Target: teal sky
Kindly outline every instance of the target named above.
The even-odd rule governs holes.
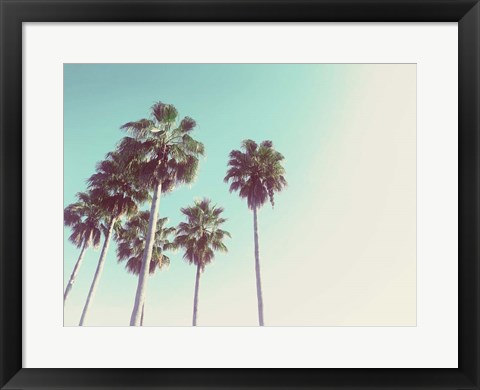
[[[201,277],[198,325],[257,325],[257,316],[254,269],[252,215],[244,202],[223,183],[229,151],[239,148],[241,140],[249,138],[259,142],[269,139],[284,156],[289,187],[276,197],[276,208],[266,204],[259,215],[261,256],[266,325],[324,325],[355,322],[359,304],[346,304],[362,293],[369,295],[363,302],[381,311],[382,303],[372,304],[374,299],[364,287],[367,279],[357,281],[360,291],[354,290],[341,300],[342,313],[327,312],[322,304],[335,289],[331,281],[337,275],[347,278],[354,275],[361,259],[329,258],[322,242],[339,242],[341,235],[356,234],[343,226],[352,215],[339,200],[350,194],[359,175],[378,175],[383,173],[361,170],[364,154],[380,152],[369,142],[356,158],[348,139],[361,143],[368,129],[384,124],[394,116],[396,123],[405,123],[410,138],[396,138],[395,149],[402,153],[389,153],[392,167],[404,166],[398,162],[415,146],[410,136],[415,133],[409,106],[389,105],[389,117],[381,116],[370,103],[365,111],[365,100],[388,104],[389,98],[404,92],[409,100],[413,98],[409,65],[395,67],[394,72],[408,81],[386,86],[386,81],[391,81],[391,68],[373,68],[363,65],[144,64],[65,64],[64,69],[64,207],[75,200],[75,194],[86,189],[85,180],[94,172],[95,164],[114,148],[124,134],[119,128],[124,123],[146,117],[152,104],[158,101],[175,104],[181,116],[191,116],[199,125],[192,135],[205,144],[206,154],[201,161],[197,179],[191,186],[183,186],[161,199],[160,216],[169,218],[169,224],[175,226],[182,220],[180,208],[191,204],[195,198],[207,197],[224,208],[228,221],[224,227],[233,235],[226,243],[230,253],[218,255]],[[191,323],[195,269],[183,260],[180,252],[170,254],[171,264],[168,270],[157,272],[149,281],[144,325],[183,326]],[[94,326],[127,326],[132,308],[137,281],[116,259],[116,246],[113,241],[108,254],[106,264],[87,324]],[[89,249],[65,309],[65,326],[77,326],[101,250]],[[362,241],[367,251],[389,222],[381,222],[386,209],[376,217],[375,205],[363,204],[371,213],[373,224]],[[410,288],[411,262],[409,257],[406,261],[391,262],[381,279],[400,267],[409,277],[400,282],[391,299],[401,298],[403,288]],[[64,229],[64,283],[68,279],[80,251],[68,241],[69,229]],[[382,203],[394,213],[412,213],[411,205],[389,198]],[[392,183],[389,188],[398,184],[403,199],[412,193],[403,183]],[[413,219],[408,220],[405,235],[410,237]],[[319,278],[303,277],[318,272]],[[411,308],[408,303],[402,303],[409,314]],[[317,225],[321,219],[326,224],[321,227]],[[301,320],[291,321],[293,314]],[[334,262],[337,268],[328,271]]]

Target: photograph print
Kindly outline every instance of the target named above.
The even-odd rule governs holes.
[[[64,326],[269,326],[273,327],[336,326],[416,326],[416,64],[64,64],[64,260]]]

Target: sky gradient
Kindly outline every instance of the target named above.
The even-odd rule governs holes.
[[[64,207],[75,200],[75,193],[86,190],[85,180],[94,172],[95,164],[111,151],[124,134],[119,128],[124,123],[148,116],[150,106],[157,101],[174,104],[182,116],[192,116],[199,125],[192,135],[205,144],[206,156],[201,161],[197,180],[192,185],[181,187],[160,199],[160,217],[169,217],[169,225],[174,226],[183,220],[179,208],[192,204],[194,199],[206,197],[225,209],[225,227],[233,236],[226,241],[229,254],[218,254],[202,275],[199,297],[198,326],[256,326],[257,316],[253,246],[253,219],[245,201],[228,192],[228,185],[223,183],[229,151],[239,148],[243,139],[272,140],[276,149],[285,156],[287,189],[276,197],[275,210],[267,203],[259,213],[259,231],[265,322],[266,326],[412,326],[416,324],[416,65],[264,64],[260,65],[172,64],[65,64],[64,71]],[[181,252],[170,253],[171,267],[156,273],[149,281],[145,313],[145,326],[187,326],[191,324],[195,269],[183,260]],[[138,280],[116,260],[116,245],[112,241],[100,284],[91,307],[87,326],[128,326]],[[101,250],[89,249],[67,302],[64,315],[64,326],[77,326]],[[80,251],[68,241],[70,229],[64,229],[64,282],[68,280]]]

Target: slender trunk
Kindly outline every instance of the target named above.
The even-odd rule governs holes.
[[[140,326],[143,326],[144,322],[144,316],[145,306],[145,302],[144,300],[141,311],[141,315]]]
[[[263,304],[262,289],[261,285],[260,264],[259,248],[258,235],[257,210],[255,206],[253,210],[254,220],[254,237],[255,259],[256,283],[257,290],[258,310],[259,325],[264,327]]]
[[[79,256],[69,280],[64,293],[64,306],[67,298],[71,290],[76,279],[76,277],[82,264],[88,241],[89,240],[85,239]]]
[[[196,326],[197,325],[197,321],[198,301],[198,297],[200,278],[201,271],[200,268],[200,264],[198,264],[197,267],[196,278],[194,296],[193,315],[192,326]]]
[[[139,326],[141,319],[141,309],[145,301],[147,285],[152,254],[156,229],[162,187],[162,183],[159,182],[154,191],[151,207],[149,221],[149,230],[146,239],[146,243],[143,255],[141,268],[139,276],[134,306],[131,317],[130,326]]]
[[[85,322],[91,302],[94,296],[99,283],[100,279],[105,263],[106,257],[108,250],[116,218],[112,216],[110,223],[102,250],[97,267],[89,292],[82,314],[80,321],[79,326],[83,326]]]

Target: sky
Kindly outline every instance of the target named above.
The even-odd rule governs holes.
[[[161,198],[159,216],[169,218],[168,226],[175,226],[183,220],[180,209],[203,197],[224,208],[227,221],[223,227],[233,236],[225,242],[229,250],[227,254],[219,253],[201,276],[198,315],[198,326],[258,326],[253,243],[253,216],[245,202],[224,183],[229,151],[239,148],[243,139],[272,140],[276,149],[286,157],[284,163],[288,188],[276,196],[275,209],[267,203],[259,212],[259,233],[265,322],[266,326],[415,326],[416,317],[416,66],[411,64],[388,65],[336,64],[64,64],[64,207],[75,201],[75,194],[86,189],[86,179],[95,171],[95,165],[126,135],[119,129],[124,123],[147,117],[151,106],[158,101],[175,105],[180,115],[193,117],[198,125],[192,135],[205,144],[206,154],[201,160],[197,179],[192,185],[180,187]],[[172,264],[149,279],[145,311],[145,326],[191,326],[196,267],[187,265],[179,251],[168,254]],[[86,326],[128,326],[136,291],[137,277],[126,272],[124,264],[116,261],[116,243],[112,243]],[[74,326],[78,324],[101,251],[90,248],[65,306],[64,326]],[[68,281],[80,251],[68,241],[69,228],[64,228],[64,284]],[[149,204],[140,206],[147,211]]]

